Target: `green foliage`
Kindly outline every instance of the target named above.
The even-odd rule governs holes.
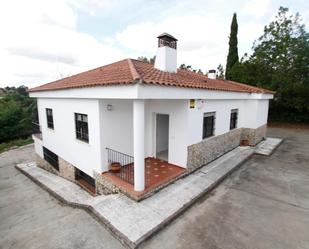
[[[32,138],[28,138],[24,139],[21,139],[13,140],[9,142],[4,143],[0,143],[0,153],[1,153],[12,148],[13,147],[17,147],[33,143],[33,142]]]
[[[253,44],[253,54],[250,56],[245,55],[240,62],[233,66],[230,72],[231,78],[236,81],[242,82],[276,91],[275,100],[271,102],[270,109],[270,119],[274,121],[282,121],[309,122],[309,35],[305,30],[305,26],[301,23],[300,14],[291,15],[286,7],[280,7],[275,19],[269,25],[264,27],[264,34]]]
[[[196,70],[198,69],[193,69],[191,65],[181,64],[179,68],[180,69],[189,71],[201,74],[203,74],[203,71],[200,69]]]
[[[231,28],[229,40],[229,49],[227,59],[226,70],[225,75],[226,79],[233,79],[230,74],[231,68],[232,70],[233,66],[237,64],[239,60],[238,53],[238,39],[237,41],[238,26],[236,13],[234,13],[233,16],[231,26]]]
[[[219,64],[217,68],[218,74],[217,73],[217,78],[223,80],[224,78],[224,69],[222,64]]]
[[[25,138],[31,134],[32,113],[36,108],[36,103],[34,99],[29,98],[27,91],[27,87],[21,86],[17,88],[13,87],[7,87],[1,90],[2,94],[0,100],[0,143],[6,142],[14,139]]]
[[[156,56],[152,56],[154,57],[148,59],[147,57],[141,56],[136,59],[138,60],[152,64],[156,63],[155,62],[155,60]]]

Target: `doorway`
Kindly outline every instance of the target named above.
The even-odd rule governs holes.
[[[167,114],[156,114],[156,158],[158,158],[165,161],[168,161],[168,157],[169,137],[169,115]]]

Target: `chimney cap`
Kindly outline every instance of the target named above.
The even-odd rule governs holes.
[[[165,32],[163,33],[156,38],[160,38],[158,39],[166,37],[168,38],[175,41],[178,41],[176,38],[169,34]]]
[[[207,72],[209,73],[216,73],[216,70],[212,69]]]

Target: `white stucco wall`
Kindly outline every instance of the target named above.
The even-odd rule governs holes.
[[[145,120],[146,118],[145,144],[146,148],[145,149],[146,156],[156,156],[155,136],[156,136],[155,132],[156,128],[155,115],[156,113],[165,114],[169,114],[169,135],[168,158],[168,162],[174,164],[184,167],[186,167],[187,153],[187,134],[188,130],[187,109],[187,100],[147,100],[146,103],[146,109]]]
[[[232,109],[238,109],[238,115],[237,128],[245,127],[248,128],[257,128],[267,123],[268,108],[268,104],[269,100],[265,99],[243,100],[232,99],[230,100],[203,100],[205,104],[199,104],[198,99],[196,102],[197,107],[193,109],[189,109],[188,116],[188,123],[189,131],[188,138],[188,145],[194,144],[202,141],[203,121],[203,114],[207,112],[215,112],[216,119],[215,120],[215,136],[223,134],[230,130],[230,114]]]
[[[156,123],[155,115],[156,113],[169,115],[169,142],[168,146],[169,152],[169,162],[181,166],[186,167],[187,149],[187,107],[187,100],[146,100],[145,105],[145,157],[156,157],[156,143],[155,139]],[[102,125],[101,130],[103,167],[107,167],[107,158],[106,147],[116,150],[129,155],[133,156],[133,100],[100,100],[100,105],[101,121]],[[108,104],[112,105],[112,110],[108,112],[107,107]]]
[[[133,156],[133,100],[123,99],[68,99],[38,98],[39,118],[43,136],[43,145],[61,157],[91,176],[93,175],[93,170],[100,172],[107,170],[107,156],[106,147],[116,150],[129,155]],[[168,138],[169,162],[183,167],[187,166],[187,146],[200,142],[202,138],[203,113],[208,112],[216,112],[215,129],[215,135],[219,135],[229,131],[230,121],[230,113],[232,109],[238,109],[238,120],[237,127],[257,128],[267,123],[268,105],[268,99],[252,99],[248,100],[240,99],[217,100],[211,99],[205,100],[201,105],[198,100],[194,109],[189,109],[189,100],[155,99],[151,100],[147,99],[145,103],[145,157],[156,157],[156,113],[169,115],[169,133]],[[89,144],[76,139],[74,112],[88,114],[89,138]],[[53,108],[54,130],[47,128],[45,108]],[[36,141],[36,150],[42,157],[42,150]],[[111,105],[113,110],[107,110],[107,105]]]
[[[101,123],[102,125],[100,130],[101,136],[102,159],[103,163],[103,170],[107,170],[108,163],[107,160],[107,154],[106,147],[123,153],[128,155],[133,156],[133,100],[123,100],[100,100],[100,107]],[[107,110],[107,105],[112,105],[112,110]]]
[[[42,158],[44,158],[43,151],[43,141],[35,136],[33,135],[32,134],[32,138],[34,141],[34,147],[36,154],[40,156]]]
[[[102,163],[101,152],[100,137],[99,133],[100,129],[99,108],[99,104],[98,100],[76,99],[38,99],[39,118],[42,131],[43,141],[43,146],[44,146],[89,175],[93,177],[93,170],[101,172]],[[76,139],[74,113],[88,114],[89,144]],[[52,108],[53,110],[54,130],[47,128],[46,112],[45,108]]]

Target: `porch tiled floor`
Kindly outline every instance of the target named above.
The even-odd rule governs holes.
[[[123,180],[115,174],[108,172],[102,174],[103,177],[119,187],[122,191],[126,193],[135,199],[140,199],[148,193],[154,190],[160,186],[165,184],[171,181],[185,172],[185,169],[162,160],[155,158],[145,158],[145,190],[141,192],[134,191],[134,186],[126,181]],[[129,165],[124,167],[128,167],[124,172],[129,175],[127,177],[133,178],[134,174],[134,170],[133,163]]]

